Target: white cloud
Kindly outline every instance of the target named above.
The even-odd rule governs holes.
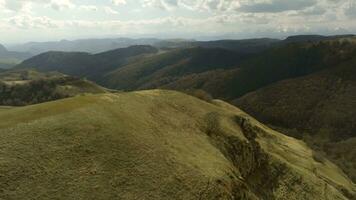
[[[50,5],[52,8],[56,10],[71,9],[75,7],[75,4],[72,3],[71,0],[51,0]]]
[[[111,7],[106,6],[103,8],[105,13],[109,14],[113,14],[114,15],[119,14],[119,12],[111,8]]]
[[[55,21],[47,17],[34,17],[30,15],[21,15],[13,17],[12,17],[6,20],[8,24],[8,25],[18,27],[16,28],[25,29],[41,29],[54,28],[58,27],[58,26]]]
[[[143,6],[150,6],[164,9],[168,9],[176,7],[182,7],[187,8],[193,10],[198,10],[221,11],[229,11],[252,12],[250,13],[259,12],[281,12],[291,10],[301,10],[314,5],[319,1],[315,0],[255,0],[143,0]]]
[[[98,11],[99,9],[97,6],[93,5],[82,5],[78,7],[80,10],[89,11]]]
[[[115,6],[125,5],[127,3],[126,0],[111,0],[112,4],[117,5]]]
[[[355,0],[145,0],[125,1],[121,0],[89,1],[93,4],[86,4],[81,0],[0,0],[0,37],[4,41],[8,38],[23,38],[25,34],[29,37],[40,37],[36,35],[64,35],[63,37],[73,34],[103,34],[112,35],[117,33],[130,35],[145,34],[157,35],[162,34],[178,37],[180,33],[194,37],[198,37],[202,35],[213,35],[238,34],[242,37],[267,36],[273,37],[287,34],[314,33],[323,34],[327,33],[356,32],[356,9]],[[156,7],[164,10],[152,13],[152,9],[146,7]],[[60,15],[57,11],[68,9],[65,15]],[[129,3],[123,10],[118,7]],[[139,13],[134,11],[139,9]],[[94,12],[89,14],[85,12]],[[42,15],[46,13],[47,17]]]
[[[15,12],[23,12],[30,13],[32,10],[34,4],[39,4],[47,6],[52,8],[56,10],[59,10],[73,8],[75,7],[75,4],[70,1],[72,0],[0,0],[0,8],[10,11]]]

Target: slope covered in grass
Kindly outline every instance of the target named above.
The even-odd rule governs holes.
[[[70,97],[86,93],[105,93],[107,90],[89,81],[57,73],[41,73],[30,70],[16,70],[12,71],[8,71],[0,72],[0,105],[6,105],[17,106],[33,104],[54,100]]]
[[[266,199],[351,199],[355,192],[355,187],[337,167],[325,159],[314,160],[313,153],[304,143],[288,137],[267,128],[238,109],[221,101],[210,103],[176,92],[155,90],[139,92],[83,96],[30,106],[0,110],[0,199],[7,199],[115,199]]]

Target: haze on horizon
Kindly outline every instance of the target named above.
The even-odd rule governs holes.
[[[337,34],[349,34],[356,33],[356,0],[104,0],[100,1],[92,0],[0,0],[0,43],[19,43],[31,41],[45,41],[67,39],[115,37],[145,37],[168,38],[188,38],[201,40],[212,39],[235,39],[261,37],[281,38],[289,35],[304,34],[322,34],[326,35]]]

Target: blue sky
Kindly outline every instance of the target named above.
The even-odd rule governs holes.
[[[30,41],[43,41],[67,39],[117,37],[143,37],[176,38],[205,39],[270,37],[280,38],[288,35],[303,34],[341,34],[356,33],[356,0],[0,0],[0,43],[18,43]]]

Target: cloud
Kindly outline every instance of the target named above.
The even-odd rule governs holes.
[[[126,5],[127,1],[126,3],[126,0],[111,0],[112,4],[117,5],[115,6]]]
[[[103,8],[104,12],[108,14],[113,14],[114,15],[119,14],[119,12],[111,8],[111,7],[106,6],[104,7]]]
[[[143,5],[165,9],[168,9],[176,7],[180,7],[187,8],[193,10],[198,10],[221,11],[235,11],[255,13],[260,12],[267,12],[265,13],[274,12],[280,12],[292,10],[302,10],[306,8],[310,7],[314,5],[319,1],[315,0],[143,0]]]
[[[20,15],[18,16],[12,17],[6,20],[8,24],[8,25],[17,27],[21,29],[42,29],[53,28],[57,28],[58,26],[55,21],[47,17],[34,17],[30,15]]]
[[[352,1],[349,2],[344,5],[344,13],[347,17],[356,19],[356,2]]]
[[[170,10],[178,6],[178,1],[176,0],[143,0],[143,6],[146,7],[154,7],[164,9],[166,10]]]
[[[270,13],[287,11],[294,10],[302,10],[309,7],[313,6],[317,4],[317,0],[293,0],[289,1],[285,0],[253,0],[251,1],[245,1],[240,3],[241,7],[237,10],[244,12],[250,12],[254,13],[259,12],[263,12]]]
[[[71,0],[51,0],[51,2],[49,3],[52,8],[56,10],[70,9],[75,7],[75,4],[72,3]]]
[[[70,0],[0,0],[0,8],[5,9],[9,11],[16,12],[25,12],[30,13],[34,4],[41,4],[52,8],[56,10],[60,10],[74,8],[75,4]]]
[[[98,11],[99,9],[97,6],[93,5],[82,5],[78,7],[80,10],[89,11]]]

